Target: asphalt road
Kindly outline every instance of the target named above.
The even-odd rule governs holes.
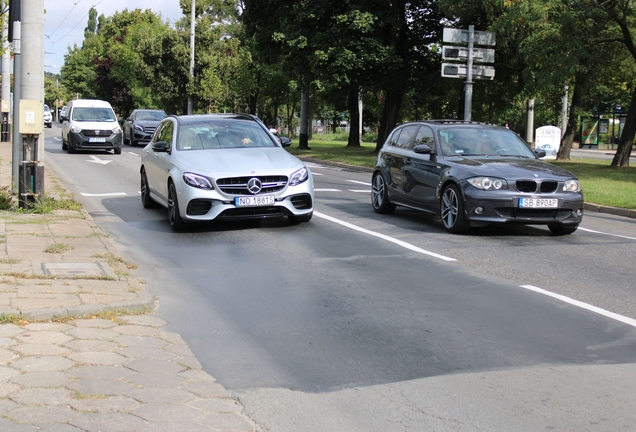
[[[353,170],[311,165],[316,185],[316,213],[311,222],[290,227],[286,220],[197,225],[183,234],[171,232],[163,209],[143,210],[139,197],[139,148],[126,147],[121,156],[97,152],[69,155],[62,151],[57,127],[47,131],[46,162],[131,261],[159,299],[157,315],[183,336],[206,370],[237,395],[249,413],[264,429],[284,431],[453,430],[535,430],[548,427],[560,430],[606,430],[635,427],[636,308],[633,257],[636,246],[636,221],[605,214],[586,215],[580,229],[570,236],[554,237],[546,227],[486,227],[460,237],[445,233],[438,218],[400,208],[392,215],[375,215],[370,204],[370,175]]]

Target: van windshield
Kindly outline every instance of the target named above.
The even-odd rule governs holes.
[[[75,121],[106,122],[111,122],[116,121],[114,113],[111,109],[107,108],[89,107],[77,107],[72,110],[71,119]]]

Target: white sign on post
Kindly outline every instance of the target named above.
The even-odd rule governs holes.
[[[459,44],[468,43],[468,38],[469,34],[468,30],[448,28],[443,28],[443,42],[455,43]],[[479,45],[496,46],[496,32],[478,31],[474,31],[473,41],[474,45]]]
[[[467,78],[467,64],[449,63],[442,63],[442,77],[461,78]],[[494,66],[478,65],[474,65],[472,68],[472,75],[473,79],[493,80],[495,75],[495,70]]]
[[[442,60],[461,61],[468,59],[468,50],[466,47],[456,46],[442,46]],[[473,48],[473,61],[483,63],[493,63],[495,60],[495,49],[479,48]]]
[[[535,148],[546,151],[546,156],[542,159],[556,159],[556,155],[560,147],[562,129],[558,127],[548,125],[540,127],[535,130]]]

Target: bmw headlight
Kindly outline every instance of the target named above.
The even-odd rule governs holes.
[[[497,178],[481,177],[475,177],[467,180],[471,185],[479,189],[484,190],[499,190],[508,188],[507,182],[505,180]]]
[[[208,190],[214,190],[214,187],[210,178],[200,175],[192,173],[184,173],[183,178],[184,182],[190,186],[201,189]]]
[[[307,168],[304,167],[299,170],[293,173],[290,177],[289,186],[294,186],[300,184],[304,182],[309,178],[309,174]]]
[[[565,192],[581,192],[582,189],[579,181],[574,179],[564,181],[563,190]]]

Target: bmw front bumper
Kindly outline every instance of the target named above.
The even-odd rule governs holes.
[[[465,214],[471,225],[480,225],[486,223],[534,224],[539,225],[557,224],[565,226],[575,226],[581,223],[584,211],[584,199],[582,193],[566,192],[559,192],[543,194],[539,193],[522,193],[510,190],[484,191],[476,188],[463,181],[462,190],[465,200]],[[521,198],[548,199],[557,199],[557,208],[521,208],[519,202]]]

